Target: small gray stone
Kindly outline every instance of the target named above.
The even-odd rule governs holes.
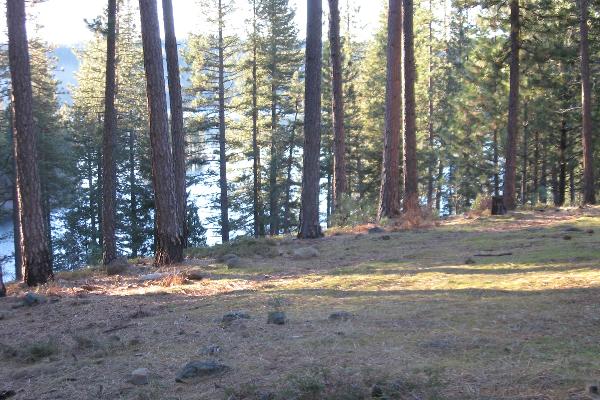
[[[564,228],[564,232],[583,232],[583,230],[579,228],[571,226]]]
[[[138,368],[132,372],[129,381],[131,383],[134,385],[146,385],[149,383],[149,379],[150,371],[146,368]]]
[[[293,253],[294,258],[302,260],[317,257],[320,255],[319,251],[315,248],[311,246],[307,247],[306,247],[295,249]]]
[[[114,260],[106,266],[106,271],[107,275],[116,275],[121,274],[127,271],[130,267],[130,265],[126,257],[120,257]]]
[[[476,261],[472,258],[470,257],[466,259],[464,263],[467,265],[471,265],[476,264]]]
[[[287,320],[285,312],[281,311],[273,311],[268,313],[268,317],[267,322],[268,324],[283,325],[287,322]]]
[[[373,228],[368,229],[368,233],[371,234],[376,234],[383,233],[386,231],[382,228],[377,226],[375,227],[371,227]]]
[[[250,319],[250,315],[248,313],[239,311],[235,311],[225,314],[222,318],[222,323],[227,324],[228,324],[236,320],[245,319]]]
[[[391,239],[391,236],[389,235],[382,235],[381,238],[382,240],[386,240],[386,241]]]
[[[348,312],[344,311],[336,311],[338,312],[334,312],[329,315],[329,320],[334,321],[346,321],[351,319],[352,318],[352,314]]]
[[[209,361],[192,361],[186,364],[182,369],[176,376],[176,382],[185,383],[185,381],[189,379],[206,377],[224,373],[231,369],[226,365],[211,360]]]
[[[220,353],[221,349],[219,345],[214,344],[210,344],[212,345],[205,346],[202,353],[213,356],[219,353]]]
[[[30,307],[48,302],[48,299],[44,296],[29,292],[24,295],[23,299],[23,304]]]

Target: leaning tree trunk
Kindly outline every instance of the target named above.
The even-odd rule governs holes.
[[[401,119],[402,73],[401,55],[402,41],[402,27],[401,0],[389,0],[388,25],[387,64],[386,89],[385,120],[384,145],[380,194],[378,214],[378,219],[395,217],[400,214],[399,171]]]
[[[151,146],[152,171],[155,205],[155,224],[156,228],[155,239],[155,263],[159,266],[183,261],[183,235],[182,228],[178,223],[173,167],[168,132],[168,121],[166,101],[163,63],[156,0],[139,0],[141,21],[143,49],[147,86],[147,96],[150,122],[149,126]]]
[[[519,63],[520,35],[520,15],[519,0],[510,0],[510,20],[511,26],[510,41],[511,45],[510,74],[507,137],[506,155],[504,181],[504,194],[503,192],[504,203],[507,210],[514,210],[516,206],[515,202],[516,178],[516,157],[518,133],[519,93],[520,69]]]
[[[588,0],[580,0],[580,37],[581,68],[582,104],[582,133],[583,155],[583,202],[586,204],[595,204],[595,192],[594,183],[593,160],[592,127],[591,104],[591,88],[589,58],[588,23]]]
[[[37,160],[37,146],[33,120],[31,75],[26,28],[25,0],[12,0],[6,2],[9,49],[9,59],[14,107],[15,137],[14,151],[16,167],[17,200],[20,216],[20,242],[22,267],[25,282],[31,286],[45,283],[53,277],[51,253],[46,232],[47,228],[42,208],[41,188]]]
[[[221,233],[222,243],[229,242],[229,235],[230,231],[228,211],[229,207],[228,198],[227,164],[226,145],[225,106],[224,71],[224,51],[223,28],[223,20],[221,0],[219,0],[218,7],[219,7],[218,28],[218,70],[219,112],[219,173],[221,224]]]
[[[414,213],[418,211],[419,207],[418,182],[417,160],[416,149],[416,126],[415,83],[416,74],[415,67],[414,45],[413,22],[413,0],[403,0],[402,9],[403,32],[402,39],[402,57],[403,77],[404,81],[402,86],[403,90],[403,97],[402,101],[403,105],[403,175],[404,188],[403,209],[403,213]]]
[[[347,191],[347,183],[345,153],[344,105],[342,73],[342,60],[340,38],[340,15],[338,5],[338,0],[329,0],[330,17],[329,20],[329,36],[332,70],[332,105],[334,137],[333,146],[334,159],[333,176],[333,212],[337,209],[344,193]]]
[[[184,248],[187,243],[186,206],[187,208],[186,175],[185,136],[183,118],[183,112],[181,88],[177,40],[175,33],[172,2],[171,0],[163,0],[163,15],[165,31],[165,51],[167,64],[169,93],[171,120],[171,136],[174,180],[175,198],[177,210],[177,222],[183,234],[183,242]]]
[[[323,236],[319,220],[319,186],[320,170],[321,112],[321,79],[322,57],[322,0],[307,0],[307,25],[305,83],[305,113],[302,184],[300,226],[298,236],[302,238],[317,238]]]
[[[115,158],[117,119],[115,105],[116,79],[116,11],[117,7],[116,0],[108,0],[108,9],[107,48],[105,94],[105,109],[104,118],[102,170],[102,189],[103,193],[102,210],[103,265],[107,265],[117,258],[116,237],[115,233],[116,215],[116,163]]]

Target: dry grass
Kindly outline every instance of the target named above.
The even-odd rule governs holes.
[[[370,398],[375,393],[389,399],[588,399],[584,385],[600,376],[600,208],[537,212],[521,212],[501,217],[453,218],[440,226],[379,234],[339,234],[316,241],[302,241],[285,238],[268,241],[244,241],[214,249],[191,251],[204,259],[191,259],[162,280],[143,282],[138,276],[156,271],[142,262],[126,275],[108,277],[100,273],[59,274],[56,282],[37,291],[60,301],[27,308],[14,308],[25,289],[17,285],[9,285],[9,297],[0,302],[0,390],[16,390],[18,399],[321,399],[346,400]],[[216,358],[233,368],[228,374],[187,385],[175,383],[174,374],[189,360]],[[126,382],[129,372],[142,367],[152,370],[151,385],[137,388]],[[231,252],[250,259],[246,268],[228,269],[215,258]],[[289,256],[294,248],[310,245],[319,248],[321,257],[302,261]],[[278,309],[285,311],[290,322],[283,326],[266,325],[267,312]],[[229,311],[249,312],[252,318],[222,325],[221,317]],[[179,271],[202,269],[206,279],[186,283]],[[333,311],[347,311],[354,316],[348,321],[330,321],[327,316]],[[219,348],[217,353],[207,354],[209,348]],[[476,264],[465,264],[470,257]]]

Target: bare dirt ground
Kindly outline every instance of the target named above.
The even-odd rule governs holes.
[[[286,238],[249,240],[209,249],[191,249],[185,265],[156,272],[148,260],[135,260],[132,267],[121,275],[108,276],[97,268],[58,274],[55,282],[33,291],[48,302],[31,306],[22,306],[27,288],[11,283],[8,297],[0,300],[0,393],[18,399],[398,399],[591,399],[587,385],[600,380],[600,208],[515,213],[504,217],[454,218],[432,228],[393,232],[367,233],[365,228],[309,242]],[[229,366],[229,371],[180,383],[174,377],[187,362],[213,360]],[[135,385],[129,382],[132,370],[148,368],[148,385]],[[267,324],[268,311],[285,311],[286,325]],[[300,260],[292,252],[311,245],[320,255]],[[241,257],[236,268],[229,268],[218,260],[228,252]],[[235,311],[247,313],[249,317],[223,323],[223,314]],[[331,312],[346,311],[350,319],[330,320]],[[186,281],[190,270],[203,276],[203,280]],[[144,280],[142,276],[157,272],[166,273],[155,280]]]

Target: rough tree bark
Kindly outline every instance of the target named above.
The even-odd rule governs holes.
[[[14,107],[15,137],[14,151],[16,166],[17,201],[20,215],[20,241],[22,269],[24,273],[24,281],[30,286],[42,284],[53,278],[51,251],[49,247],[46,224],[42,208],[41,188],[37,160],[37,146],[33,120],[31,75],[26,27],[25,0],[12,0],[6,2],[9,49],[9,59]]]
[[[223,24],[222,2],[219,0],[218,5],[218,70],[219,112],[219,175],[220,197],[221,227],[221,238],[224,243],[229,241],[229,237],[230,229],[228,211],[229,207],[228,198],[227,164],[226,143],[225,108],[224,70],[224,53]]]
[[[509,96],[508,115],[507,138],[506,156],[503,195],[505,206],[507,210],[514,210],[516,206],[515,202],[516,178],[516,157],[518,134],[519,94],[520,68],[519,60],[520,40],[520,13],[519,0],[510,0],[510,19],[511,27],[510,40],[511,46]]]
[[[557,198],[556,205],[563,206],[565,202],[566,185],[567,163],[567,156],[566,154],[568,142],[567,141],[567,123],[564,114],[561,121],[560,135],[559,146],[559,170],[558,181]]]
[[[252,142],[253,164],[253,203],[254,233],[255,237],[261,237],[265,235],[264,216],[261,195],[262,188],[261,175],[260,150],[258,144],[258,137],[259,133],[258,126],[258,108],[257,99],[258,95],[257,74],[257,24],[256,17],[257,9],[256,0],[253,0],[253,26],[252,49]]]
[[[117,0],[108,0],[107,52],[106,65],[105,100],[104,125],[102,147],[103,154],[102,159],[102,193],[103,197],[102,206],[102,224],[103,264],[107,265],[117,258],[117,251],[115,230],[116,218],[116,163],[115,159],[116,141],[117,119],[115,104],[116,82],[116,22]]]
[[[13,169],[12,182],[12,209],[13,231],[14,260],[15,270],[15,280],[18,282],[23,279],[20,239],[20,220],[19,205],[17,193],[17,175],[16,156],[14,153],[16,139],[14,127],[14,104],[12,101],[12,92],[10,92],[10,96],[11,102],[8,110],[9,138],[10,142],[12,145],[12,165]]]
[[[596,199],[595,194],[593,164],[592,124],[591,103],[591,88],[589,58],[588,23],[588,0],[580,0],[580,38],[581,72],[582,102],[582,134],[583,156],[583,200],[584,204],[595,204]]]
[[[340,37],[340,16],[338,4],[338,0],[329,0],[330,17],[329,18],[329,36],[332,70],[332,105],[334,137],[333,144],[334,161],[333,172],[333,200],[332,211],[334,212],[338,207],[343,195],[347,190],[347,182],[345,152],[344,104],[342,72],[342,61]]]
[[[433,123],[434,101],[433,96],[434,92],[433,73],[433,30],[432,25],[433,19],[432,0],[429,0],[429,6],[430,18],[428,22],[428,140],[430,155],[428,162],[428,173],[427,196],[427,207],[431,210],[433,206],[434,176],[435,161],[434,146],[434,130]]]
[[[155,224],[156,228],[155,237],[155,264],[162,265],[180,262],[183,258],[183,235],[182,228],[177,221],[177,207],[175,195],[173,167],[168,134],[168,119],[166,101],[163,63],[156,0],[139,0],[144,58],[150,126],[149,127],[151,143],[152,170],[155,204]]]
[[[174,181],[175,197],[177,209],[177,221],[183,234],[183,244],[186,245],[187,241],[186,209],[187,205],[186,176],[185,137],[183,119],[183,112],[179,64],[177,40],[175,33],[172,0],[162,0],[165,35],[165,49],[168,77],[169,96],[171,119],[171,135]]]
[[[322,0],[307,0],[307,25],[305,83],[305,113],[302,184],[300,226],[298,236],[302,238],[317,238],[323,236],[319,220],[319,194],[321,123],[321,79],[322,57]]]
[[[404,185],[403,196],[403,213],[413,213],[418,212],[419,208],[418,181],[417,158],[416,149],[416,119],[415,86],[416,72],[414,50],[413,15],[413,0],[403,0],[402,9],[402,20],[403,24],[402,41],[403,99],[402,97],[403,109],[403,181]]]
[[[395,217],[400,214],[399,181],[400,136],[402,120],[401,108],[402,86],[402,68],[401,59],[402,37],[402,27],[401,0],[389,0],[388,26],[387,63],[386,90],[385,119],[384,146],[380,194],[378,214],[378,219]]]
[[[528,198],[527,173],[528,175],[527,167],[529,160],[529,156],[528,149],[529,145],[528,140],[528,105],[526,101],[524,104],[524,119],[525,119],[523,128],[522,157],[522,164],[521,187],[521,204],[524,205],[526,204]]]

